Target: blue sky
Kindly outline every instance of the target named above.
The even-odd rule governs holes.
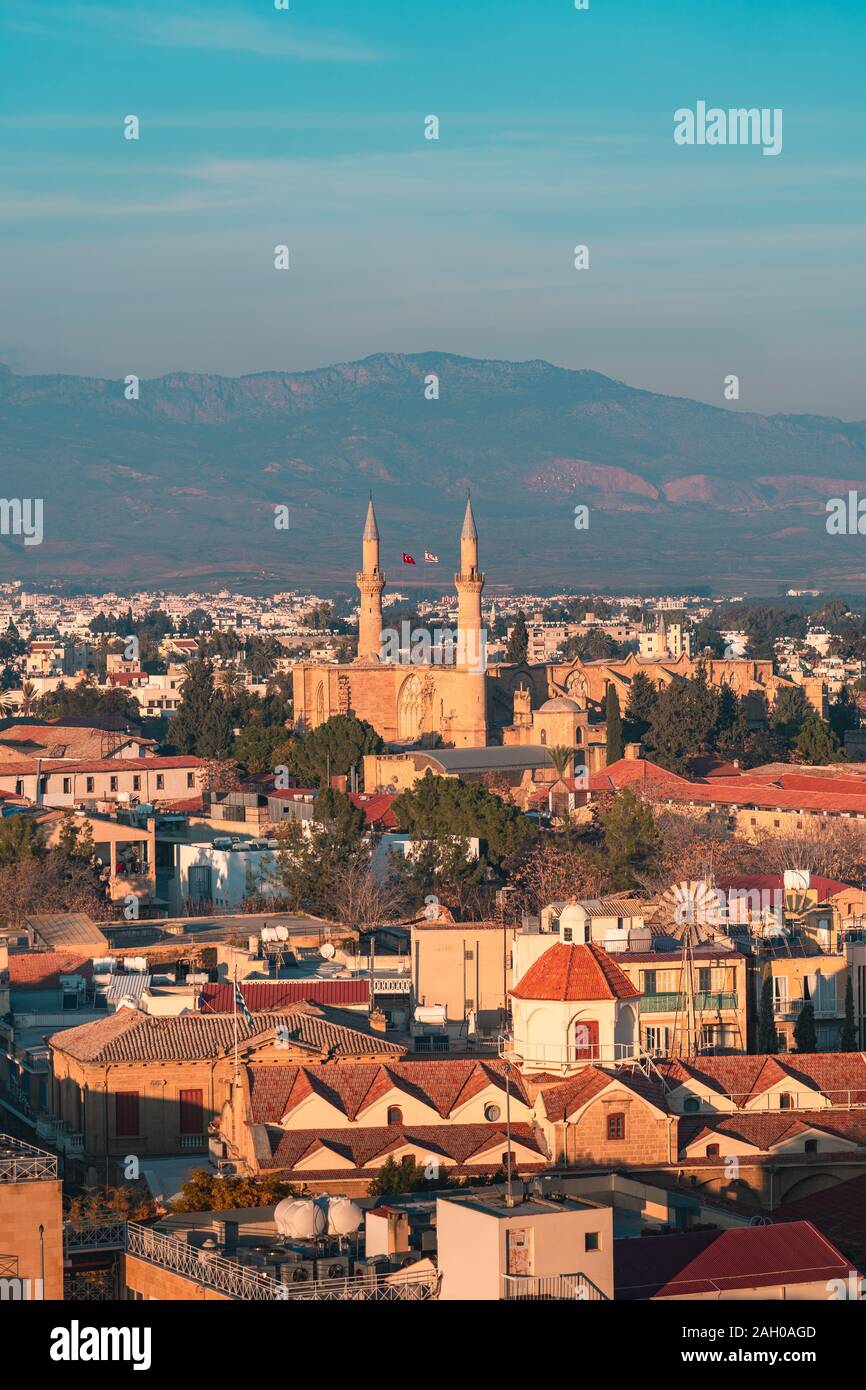
[[[265,0],[140,4],[4,0],[0,25],[0,357],[17,371],[150,376],[177,370],[227,373],[306,369],[379,351],[443,351],[589,367],[649,389],[721,403],[724,375],[740,375],[741,409],[865,416],[864,281],[866,126],[862,57],[866,47],[866,4],[776,0],[591,1],[589,12],[576,12],[571,0],[366,0],[293,0],[287,13]],[[673,144],[673,112],[701,99],[718,106],[782,107],[784,141],[777,159],[754,147],[682,148]],[[123,140],[122,119],[132,113],[142,121],[139,142]],[[291,246],[291,271],[273,270],[275,244]],[[572,268],[576,243],[590,246],[590,270]],[[422,138],[425,115],[442,123],[438,143]]]

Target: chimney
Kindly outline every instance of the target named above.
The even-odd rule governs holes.
[[[626,760],[640,760],[643,756],[643,746],[641,742],[633,742],[625,744],[624,748],[623,755]]]
[[[374,1009],[369,1016],[369,1022],[371,1030],[382,1033],[387,1032],[387,1019],[385,1014],[379,1009]]]

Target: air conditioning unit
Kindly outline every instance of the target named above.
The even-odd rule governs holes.
[[[349,1277],[350,1271],[350,1261],[348,1256],[337,1255],[317,1259],[317,1275],[320,1280],[344,1279]]]
[[[313,1260],[299,1260],[287,1267],[287,1273],[282,1282],[292,1285],[311,1283],[315,1282],[317,1277],[317,1262]]]

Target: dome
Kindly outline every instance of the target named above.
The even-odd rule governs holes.
[[[573,700],[566,696],[558,696],[548,700],[540,706],[539,713],[550,713],[561,712],[582,713],[581,707]]]

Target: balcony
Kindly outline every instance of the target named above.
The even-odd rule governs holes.
[[[812,1003],[815,1019],[844,1018],[844,1007],[839,1007],[836,1002],[822,997],[817,1000],[801,997],[774,999],[773,1004],[774,1017],[782,1019],[797,1019],[805,1004]]]
[[[609,1301],[607,1296],[583,1273],[546,1276],[519,1276],[506,1274],[502,1276],[503,1284],[502,1299],[506,1301],[563,1301],[567,1300],[590,1301]]]
[[[58,1177],[58,1164],[56,1156],[18,1140],[8,1134],[0,1134],[0,1183],[12,1183],[32,1181],[55,1181]]]
[[[736,993],[700,991],[695,993],[695,1010],[702,1013],[716,1013],[727,1010],[736,1011],[738,1007],[738,997]],[[676,1013],[678,1006],[682,1009],[682,996],[676,992],[643,994],[640,1003],[641,1013]]]

